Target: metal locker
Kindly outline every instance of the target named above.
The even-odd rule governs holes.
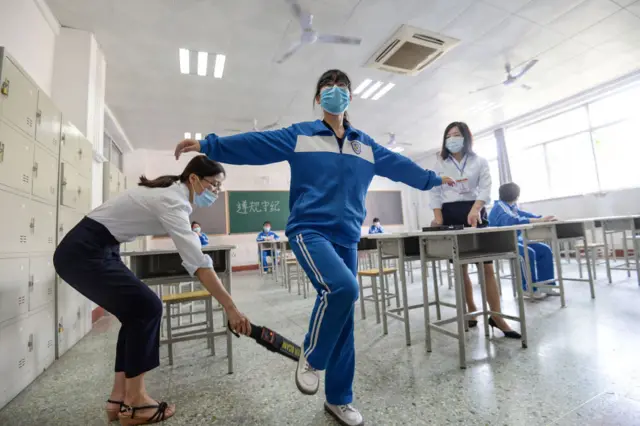
[[[61,198],[60,203],[65,206],[76,208],[78,204],[78,174],[74,167],[69,164],[71,163],[64,161],[66,162],[61,163]]]
[[[31,257],[30,262],[29,287],[29,311],[33,311],[42,306],[48,303],[53,302],[54,298],[54,290],[56,274],[53,264],[53,259],[52,255]]]
[[[4,406],[22,391],[34,378],[33,366],[34,344],[33,337],[29,331],[29,318],[25,316],[16,321],[10,323],[0,329],[0,352],[2,355],[2,362],[0,362],[0,395],[0,409]]]
[[[28,253],[30,248],[30,243],[33,238],[33,230],[31,226],[31,201],[27,198],[4,191],[0,191],[0,216],[2,219],[0,223],[0,254],[9,253]]]
[[[5,185],[9,187],[14,188],[25,193],[31,193],[32,187],[32,172],[34,152],[34,143],[25,135],[11,126],[6,122],[0,119],[0,185]]]
[[[50,153],[36,144],[32,170],[33,184],[32,193],[35,196],[55,204],[57,200],[58,189],[58,160]]]
[[[58,238],[57,242],[59,244],[67,233],[82,219],[83,215],[78,214],[76,211],[68,207],[60,206],[59,210],[58,221]]]
[[[80,135],[77,139],[78,144],[77,163],[77,168],[80,175],[85,177],[91,179],[92,175],[93,155],[93,145],[85,138]]]
[[[61,121],[62,117],[60,112],[44,92],[39,91],[38,96],[38,102],[36,116],[36,130],[35,134],[36,140],[57,157],[59,155],[61,131]]]
[[[35,125],[37,106],[38,89],[22,71],[9,58],[5,57],[2,63],[0,79],[0,113],[4,118],[13,123],[30,136],[33,137],[35,133]]]
[[[31,251],[42,252],[53,252],[55,249],[56,233],[56,206],[50,205],[35,201],[32,201],[30,205],[32,238],[29,245]]]
[[[30,321],[30,330],[34,337],[34,374],[38,375],[52,364],[55,358],[55,334],[56,322],[54,317],[55,311],[54,303],[50,303],[44,308],[29,317]]]
[[[91,209],[92,200],[91,195],[91,179],[80,176],[78,176],[78,201],[76,207],[79,210],[83,212],[89,212]]]
[[[29,258],[24,258],[8,258],[0,259],[0,289],[0,323],[28,312],[29,268]]]
[[[71,123],[67,123],[62,125],[61,140],[60,157],[61,161],[74,165],[77,163],[78,147],[78,137],[79,131]]]

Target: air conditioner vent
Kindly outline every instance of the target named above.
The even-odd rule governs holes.
[[[446,52],[458,44],[459,40],[405,25],[402,25],[398,31],[380,47],[368,62],[367,66],[390,72],[414,76],[418,74],[439,58]]]

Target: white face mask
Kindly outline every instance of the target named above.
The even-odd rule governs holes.
[[[460,136],[451,136],[446,139],[445,147],[452,153],[457,153],[461,152],[464,146],[464,138]]]
[[[374,227],[378,228],[380,227],[380,223],[378,222],[376,222],[372,225],[374,225]]]
[[[194,227],[193,230],[194,232],[199,233],[201,232],[201,228],[199,227]]]
[[[270,227],[264,227],[263,230],[265,233],[269,233],[271,229]]]

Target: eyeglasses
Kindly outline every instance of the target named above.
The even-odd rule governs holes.
[[[209,184],[214,189],[212,190],[218,191],[220,190],[222,186],[222,182],[218,181],[211,181],[205,178],[201,178],[200,180],[205,182]]]

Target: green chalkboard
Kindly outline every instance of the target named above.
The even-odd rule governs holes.
[[[289,214],[289,191],[228,191],[228,198],[229,224],[231,234],[261,232],[264,221],[271,221],[273,231],[281,231],[285,229]]]

